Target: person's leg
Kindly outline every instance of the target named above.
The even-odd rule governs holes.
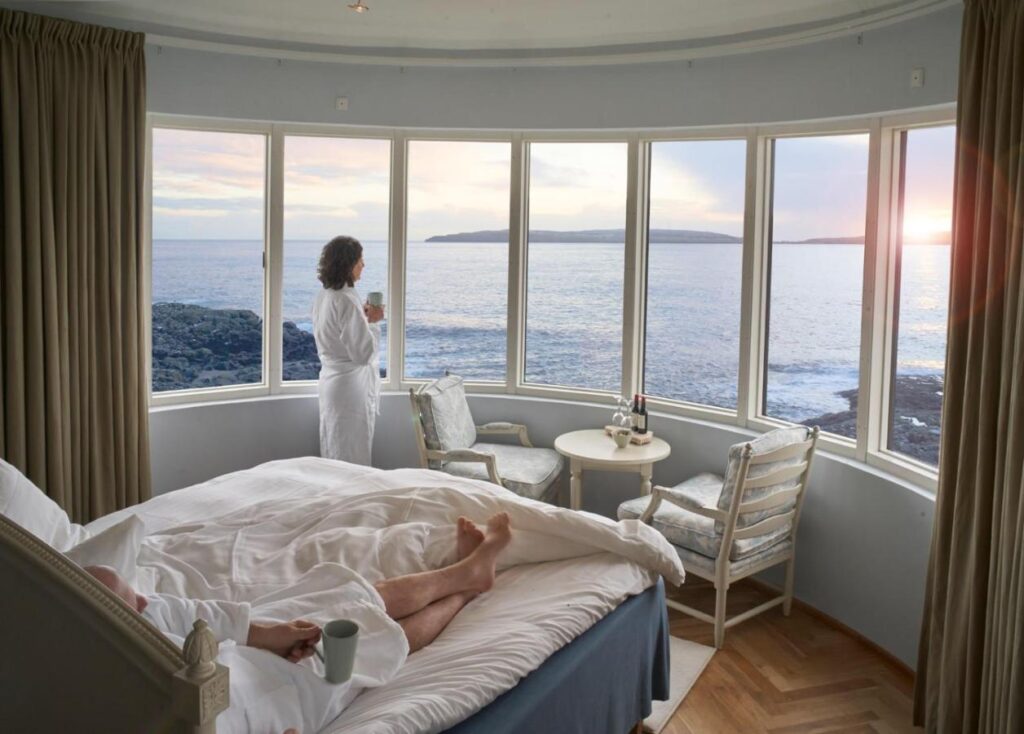
[[[508,514],[500,513],[489,519],[487,523],[488,532],[485,538],[471,554],[452,565],[442,569],[407,575],[378,582],[375,587],[384,601],[388,615],[397,620],[407,617],[423,609],[430,604],[446,597],[464,592],[480,593],[487,590],[493,585],[497,555],[511,540]]]
[[[429,604],[417,612],[397,621],[404,631],[410,647],[410,652],[415,652],[431,643],[444,629],[465,605],[477,595],[474,591],[454,594]]]

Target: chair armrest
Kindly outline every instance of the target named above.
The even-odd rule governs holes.
[[[441,464],[452,462],[469,462],[485,464],[490,481],[500,486],[505,487],[497,472],[495,455],[474,451],[469,449],[458,449],[449,451],[435,450],[427,450],[427,459],[443,462]]]
[[[668,501],[682,508],[699,515],[720,521],[724,521],[728,519],[728,514],[716,507],[711,507],[703,505],[683,493],[672,488],[660,486],[655,486],[652,491],[658,497],[663,500]]]
[[[491,422],[480,426],[476,426],[476,430],[479,435],[517,435],[522,446],[527,447],[533,447],[528,436],[528,430],[525,425],[506,422]]]

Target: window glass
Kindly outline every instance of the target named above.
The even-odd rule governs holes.
[[[214,132],[155,128],[152,132],[152,388],[154,392],[258,383],[263,381],[264,242],[266,137],[259,134]]]
[[[286,136],[284,151],[284,226],[282,314],[283,322],[283,380],[314,380],[319,376],[320,364],[312,331],[311,313],[316,294],[323,287],[317,277],[318,260],[323,246],[337,235],[354,236],[363,246],[364,271],[355,288],[365,302],[368,292],[379,291],[387,296],[390,181],[390,141],[377,139]],[[382,377],[387,373],[387,320],[381,322],[380,369]]]
[[[408,196],[405,319],[405,376],[413,379],[436,378],[448,370],[471,380],[504,381],[506,372],[506,339],[511,145],[505,142],[411,141],[408,147]]]
[[[765,392],[763,410],[769,416],[820,427],[824,431],[855,439],[858,398],[868,143],[868,134],[776,139],[774,153]]]
[[[645,353],[645,391],[651,395],[735,410],[737,397],[743,222],[744,218],[746,141],[742,140],[659,142],[652,143]]]
[[[888,448],[929,464],[937,465],[938,457],[947,331],[955,133],[954,126],[906,130],[901,134],[903,175],[900,194],[902,227],[897,229],[897,294],[894,318],[894,352],[888,438]]]
[[[534,143],[530,147],[528,256],[527,271],[525,376],[526,382],[620,392],[621,386],[622,342],[622,317],[627,148],[626,143]]]

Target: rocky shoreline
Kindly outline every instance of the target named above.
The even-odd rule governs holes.
[[[261,382],[263,338],[261,319],[252,311],[240,309],[214,309],[179,303],[156,303],[152,310],[152,375],[153,390],[157,392]],[[943,383],[940,376],[898,376],[896,382],[891,448],[924,462],[934,464],[937,460]],[[283,375],[285,380],[316,380],[320,365],[313,336],[287,320],[283,326]],[[824,431],[847,436],[856,435],[857,389],[838,393],[849,402],[849,410],[819,416],[802,422],[806,425],[817,425]]]
[[[156,303],[152,310],[152,384],[155,392],[262,382],[263,321],[252,311],[243,309],[214,309],[179,303]],[[317,378],[320,368],[314,337],[289,321],[284,323],[283,342],[284,363],[283,368],[285,380],[309,380]]]
[[[891,432],[890,448],[901,453],[929,464],[936,464],[938,455],[943,388],[943,378],[937,375],[905,375],[896,377]],[[837,393],[848,401],[849,410],[826,414],[803,421],[803,425],[816,425],[824,431],[846,436],[856,436],[856,413],[858,402],[858,389],[852,389]]]

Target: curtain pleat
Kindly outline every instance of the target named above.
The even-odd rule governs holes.
[[[21,469],[81,523],[149,498],[148,388],[142,317],[143,262],[143,198],[145,155],[145,65],[143,35],[0,9],[0,293],[0,456]]]
[[[1024,408],[1024,145],[1024,3],[1019,0],[966,0],[964,9],[958,102],[949,332],[939,483],[915,691],[915,721],[931,733],[1024,732]]]

